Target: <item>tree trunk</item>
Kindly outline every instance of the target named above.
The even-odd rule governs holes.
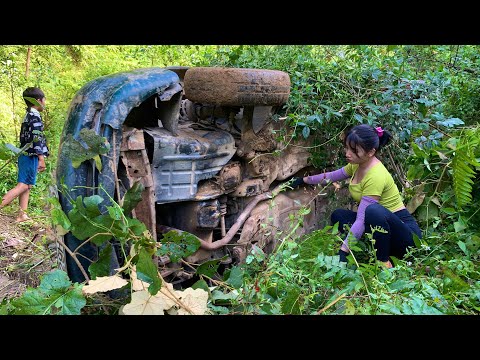
[[[26,63],[26,67],[25,78],[28,79],[29,73],[30,62],[31,54],[31,46],[28,46],[27,52]]]

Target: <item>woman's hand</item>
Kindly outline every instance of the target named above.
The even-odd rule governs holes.
[[[290,179],[289,186],[293,188],[294,189],[301,185],[305,184],[303,177],[292,177],[294,178]]]

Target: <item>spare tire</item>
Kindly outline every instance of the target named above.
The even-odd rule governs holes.
[[[216,105],[227,106],[278,106],[286,103],[290,92],[290,78],[288,74],[284,72],[275,70],[230,68],[200,67],[192,67],[186,71],[184,79],[184,89],[185,97],[194,102]]]

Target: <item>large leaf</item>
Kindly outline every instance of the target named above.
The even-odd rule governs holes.
[[[103,277],[98,277],[94,280],[90,280],[88,284],[83,287],[82,292],[85,294],[93,294],[99,292],[105,292],[121,288],[129,283],[129,282],[122,278],[117,274]]]
[[[86,214],[90,217],[95,217],[101,214],[101,213],[98,207],[104,200],[103,198],[98,195],[94,195],[87,197],[83,198],[83,202],[85,206]]]
[[[415,212],[418,207],[422,204],[424,200],[426,195],[422,190],[423,189],[418,189],[421,191],[416,191],[416,193],[410,200],[406,206],[407,210],[412,214]]]
[[[12,158],[21,151],[21,150],[11,144],[8,144],[0,143],[0,160],[8,160]]]
[[[35,106],[42,107],[43,109],[43,105],[39,103],[40,102],[36,99],[31,97],[24,97],[24,99],[28,101]]]
[[[107,215],[100,215],[93,219],[89,219],[84,215],[81,214],[78,210],[74,208],[69,212],[68,216],[72,224],[71,230],[73,235],[80,240],[85,240],[91,237],[91,241],[98,245],[99,245],[112,238],[110,230],[113,220]]]
[[[298,287],[296,286],[291,286],[287,291],[287,295],[283,298],[281,306],[282,312],[284,314],[293,314],[297,315],[301,314],[300,305],[300,301],[301,293]]]
[[[82,285],[78,284],[72,284],[65,272],[60,270],[55,270],[44,275],[38,288],[28,288],[24,294],[19,298],[11,302],[15,309],[14,314],[46,315],[49,314],[80,315],[80,310],[85,306],[86,302],[81,290]]]
[[[472,189],[473,179],[475,176],[475,170],[469,165],[470,161],[469,155],[461,149],[456,149],[455,156],[452,162],[453,174],[453,181],[454,189],[458,207],[461,208],[466,205],[472,203]]]
[[[132,294],[131,302],[123,307],[120,312],[121,315],[164,315],[166,310],[171,309],[171,304],[167,302],[165,298],[161,296],[152,296],[149,292],[145,291],[137,291]]]
[[[178,315],[204,315],[207,309],[208,294],[205,290],[198,288],[196,289],[188,288],[181,292],[177,291],[176,293],[179,297],[181,301],[182,305],[178,310]]]
[[[73,168],[77,168],[85,161],[94,158],[97,169],[101,172],[102,167],[99,156],[107,153],[110,148],[110,145],[105,137],[96,134],[95,130],[84,128],[80,131],[79,136],[82,141],[79,141],[73,138],[71,134],[67,135],[62,146],[62,150],[67,157],[71,159]]]

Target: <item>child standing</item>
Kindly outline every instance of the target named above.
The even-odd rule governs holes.
[[[36,183],[37,172],[43,172],[46,168],[45,163],[45,159],[49,154],[44,133],[44,127],[40,112],[44,111],[46,99],[42,90],[37,87],[28,87],[23,93],[23,97],[27,106],[26,113],[21,126],[20,137],[20,146],[23,150],[18,159],[18,176],[17,185],[5,194],[0,205],[1,208],[11,203],[15,198],[19,198],[20,209],[15,222],[21,222],[30,220],[26,212],[28,205],[30,190]]]

